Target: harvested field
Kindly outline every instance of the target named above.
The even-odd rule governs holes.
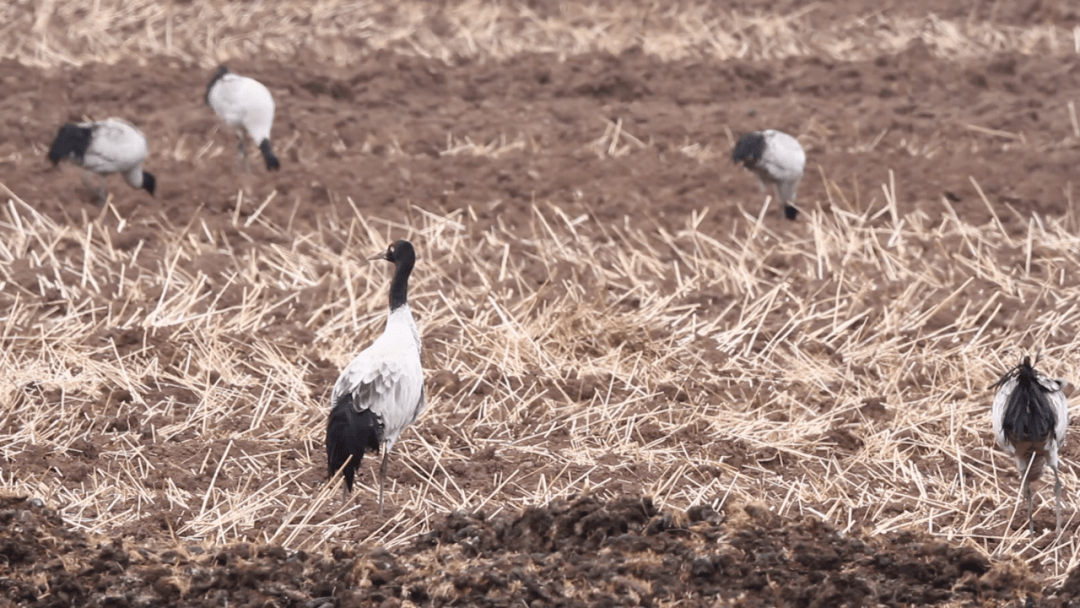
[[[1038,484],[1035,536],[1028,535],[1013,461],[993,444],[988,387],[1023,354],[1041,350],[1046,373],[1072,380],[1080,377],[1080,220],[1072,198],[1080,157],[1080,8],[1045,1],[1029,9],[955,2],[933,14],[917,2],[883,10],[869,2],[687,4],[433,2],[357,3],[125,2],[10,3],[0,9],[0,595],[0,606],[276,605],[662,606],[1065,605],[1079,600],[1076,438],[1062,451],[1067,531],[1055,540],[1051,487]],[[389,271],[364,260],[398,238],[410,238],[420,254],[409,297],[423,334],[429,408],[391,455],[385,516],[375,516],[377,459],[365,460],[354,497],[343,503],[340,480],[327,484],[323,433],[331,386],[343,366],[383,330]],[[147,133],[158,190],[154,198],[111,177],[109,202],[96,205],[73,166],[54,169],[43,157],[60,123],[110,116],[126,117]],[[282,170],[243,172],[233,136],[202,102],[207,82],[219,61],[266,84],[276,97],[275,146]],[[789,223],[729,155],[738,134],[769,126],[797,135],[808,153],[798,221]]]

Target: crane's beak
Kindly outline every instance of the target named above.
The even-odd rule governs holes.
[[[374,256],[367,258],[368,261],[385,260],[387,259],[387,253],[384,251]]]

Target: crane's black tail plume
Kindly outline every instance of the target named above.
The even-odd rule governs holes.
[[[272,171],[280,168],[280,163],[278,159],[273,153],[269,139],[265,139],[258,145],[263,156],[268,170]]]
[[[326,438],[328,461],[328,477],[332,478],[335,473],[343,468],[346,495],[352,491],[356,471],[365,452],[378,453],[383,432],[383,424],[378,415],[366,409],[358,413],[354,407],[356,395],[353,391],[342,395],[332,409],[328,422]]]
[[[143,171],[143,177],[142,188],[149,192],[152,195],[154,195],[156,187],[156,179],[154,175],[148,172]]]
[[[1048,390],[1039,382],[1036,370],[1032,364],[1030,357],[1024,357],[1020,364],[1011,370],[994,386],[999,387],[1013,378],[1018,382],[1006,401],[1002,423],[1003,432],[1012,441],[1042,441],[1053,434],[1056,424],[1056,415],[1047,395]]]

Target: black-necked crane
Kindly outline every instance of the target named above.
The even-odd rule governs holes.
[[[993,402],[992,413],[993,428],[999,445],[1014,456],[1016,465],[1022,477],[1023,490],[1027,505],[1029,530],[1034,534],[1031,482],[1039,479],[1048,464],[1055,476],[1055,509],[1057,521],[1057,534],[1061,532],[1062,485],[1059,473],[1058,453],[1064,442],[1069,419],[1067,400],[1062,390],[1067,383],[1063,380],[1056,380],[1045,377],[1032,365],[1030,357],[1026,356],[1017,366],[1011,369],[990,388],[998,388]]]
[[[333,389],[326,438],[329,477],[341,470],[344,477],[346,498],[352,489],[356,470],[366,452],[377,453],[382,447],[383,455],[379,475],[379,514],[383,508],[383,498],[388,457],[399,436],[421,413],[425,406],[424,376],[420,358],[421,342],[418,329],[408,304],[408,281],[416,259],[415,251],[410,241],[400,240],[370,260],[387,260],[396,266],[390,289],[389,312],[384,332],[368,347],[352,360],[339,377]]]
[[[796,190],[804,170],[806,158],[805,153],[797,140],[793,137],[780,131],[770,129],[745,134],[740,137],[733,151],[732,160],[755,173],[759,179],[763,190],[772,185],[784,206],[785,217],[792,220],[796,219],[798,211],[794,205],[796,197]]]
[[[99,200],[103,202],[106,198],[105,182],[109,174],[120,172],[132,187],[144,189],[153,195],[156,187],[156,179],[152,174],[143,170],[148,151],[146,138],[141,131],[129,123],[119,118],[110,118],[100,121],[74,124],[68,123],[61,126],[46,157],[56,166],[63,160],[69,160],[85,169],[82,180],[88,189],[95,190],[87,180],[90,173],[99,175],[99,184],[96,190]]]
[[[238,148],[246,167],[250,171],[244,141],[244,130],[256,142],[263,156],[268,170],[280,169],[280,162],[271,149],[270,135],[273,124],[275,108],[273,97],[265,85],[254,79],[230,72],[226,66],[221,65],[208,85],[205,97],[206,102],[225,123],[236,129],[239,140]]]

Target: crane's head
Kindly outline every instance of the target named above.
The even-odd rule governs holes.
[[[368,259],[371,260],[385,260],[393,263],[396,265],[408,262],[410,263],[415,262],[416,257],[414,247],[409,241],[402,239],[393,243],[383,252]]]
[[[385,260],[391,262],[395,265],[394,278],[391,285],[390,294],[390,311],[392,312],[407,304],[407,282],[416,261],[415,251],[411,243],[406,240],[398,240],[387,248],[385,252],[368,259],[372,260]]]
[[[733,151],[732,158],[733,163],[742,164],[749,168],[754,167],[761,159],[765,149],[766,143],[764,135],[760,132],[753,132],[742,135],[736,144]]]
[[[93,129],[88,127],[68,123],[63,125],[59,130],[46,157],[54,166],[64,159],[71,157],[81,162],[92,141]]]

